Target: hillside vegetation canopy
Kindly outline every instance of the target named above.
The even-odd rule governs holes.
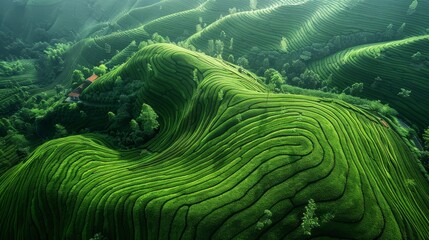
[[[0,144],[0,239],[313,239],[423,239],[429,235],[429,174],[429,108],[427,77],[429,73],[429,1],[363,0],[312,1],[308,0],[137,0],[130,1],[97,0],[8,0],[0,2]]]

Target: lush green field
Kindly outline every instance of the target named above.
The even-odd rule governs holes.
[[[400,2],[392,0],[364,1],[355,1],[345,0],[328,2],[318,1],[301,1],[297,3],[293,1],[285,1],[281,4],[277,4],[257,11],[249,11],[236,13],[223,18],[210,25],[202,31],[190,37],[188,41],[201,49],[205,50],[209,39],[220,39],[221,30],[225,32],[228,40],[234,38],[233,50],[231,51],[226,47],[224,52],[240,56],[247,54],[252,47],[257,47],[264,50],[281,50],[280,42],[282,37],[286,38],[289,51],[294,50],[317,43],[324,43],[336,36],[353,34],[358,32],[383,33],[391,23],[396,31],[405,22],[406,26],[403,32],[407,35],[418,35],[424,33],[428,16],[422,11],[429,6],[427,2],[420,1],[419,10],[409,17],[405,14],[409,4],[405,1]]]
[[[429,176],[423,166],[429,167],[429,148],[419,149],[413,144],[419,140],[402,119],[419,133],[428,128],[429,24],[429,1],[361,0],[314,1],[308,0],[75,0],[9,0],[0,2],[0,217],[0,239],[91,239],[97,232],[111,239],[423,239],[429,237]],[[100,77],[80,94],[80,103],[64,103],[65,96],[98,69]],[[308,213],[310,199],[315,200],[319,225],[306,235],[304,213]],[[144,109],[149,105],[158,116],[159,128],[146,135]],[[317,81],[314,89],[303,89],[295,82]],[[267,69],[277,77],[275,84],[264,74]],[[350,91],[354,83],[363,83],[362,91]],[[428,146],[429,130],[425,130],[422,138]]]
[[[116,150],[97,135],[78,135],[47,142],[32,153],[29,158],[0,177],[1,213],[1,239],[88,239],[99,231],[111,239],[306,239],[300,226],[304,207],[309,199],[314,199],[318,207],[316,214],[334,213],[334,219],[312,230],[312,237],[339,238],[424,239],[429,233],[427,226],[429,211],[427,182],[419,172],[414,156],[393,129],[384,127],[375,116],[343,102],[303,96],[268,93],[254,78],[221,61],[168,44],[156,44],[143,49],[124,65],[98,81],[85,92],[85,100],[90,101],[94,93],[111,91],[116,76],[144,81],[144,85],[139,91],[137,105],[149,103],[160,116],[161,129],[157,136],[140,149],[126,152]],[[259,230],[255,226],[267,208],[272,212],[272,224]]]
[[[372,99],[379,99],[390,104],[401,113],[403,117],[418,125],[422,129],[429,125],[429,110],[427,107],[429,103],[427,78],[429,74],[429,51],[428,47],[429,41],[429,35],[413,37],[398,41],[361,46],[348,49],[316,62],[309,67],[325,78],[332,74],[334,85],[342,89],[356,82],[360,82],[364,83],[364,90],[361,95]],[[401,88],[412,91],[408,97],[399,95]],[[412,56],[417,53],[422,55],[418,58]]]

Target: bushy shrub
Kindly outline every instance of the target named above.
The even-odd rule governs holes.
[[[101,76],[107,73],[108,69],[106,65],[102,64],[98,65],[100,66],[95,66],[93,69],[93,73],[99,76]]]
[[[139,117],[137,119],[139,123],[143,130],[143,133],[147,136],[152,136],[154,133],[157,128],[158,130],[159,125],[158,120],[157,122],[158,116],[151,106],[147,104],[143,104],[142,107]]]
[[[7,77],[21,74],[24,71],[24,67],[20,60],[12,62],[0,61],[0,76],[4,76]]]
[[[137,116],[133,116],[131,108],[132,106],[128,97],[124,96],[120,101],[121,105],[118,109],[116,114],[112,112],[108,112],[108,117],[110,125],[109,129],[109,133],[111,137],[113,137],[117,145],[123,148],[127,148],[127,149],[139,146],[152,137],[155,133],[159,126],[159,124],[157,120],[158,116],[152,108],[147,104],[143,104],[141,108],[140,114]]]
[[[299,75],[301,76],[292,78],[289,82],[292,85],[304,88],[313,89],[317,89],[321,87],[322,85],[322,80],[318,74],[311,70],[306,69],[304,73],[303,73]]]
[[[284,84],[285,81],[280,73],[276,70],[272,68],[270,68],[266,70],[264,74],[265,79],[265,83],[269,85],[271,84],[275,86],[276,87],[280,88],[282,84]]]
[[[263,215],[259,220],[256,225],[256,229],[258,230],[262,230],[263,228],[267,227],[272,224],[272,220],[271,219],[273,214],[272,213],[270,210],[266,209],[265,211],[264,209],[264,213]]]
[[[249,66],[249,62],[247,58],[243,57],[239,57],[237,60],[236,64],[244,68],[248,68]]]
[[[316,214],[317,206],[314,200],[313,199],[309,199],[308,203],[305,207],[305,211],[303,214],[301,226],[304,232],[304,235],[308,235],[309,237],[312,233],[313,229],[321,226],[321,224],[325,224],[331,221],[335,218],[335,215],[331,212],[321,215],[320,219],[318,218]]]
[[[415,12],[418,5],[418,1],[417,0],[413,0],[411,4],[410,4],[408,9],[407,11],[407,15],[411,15]]]
[[[315,201],[312,199],[311,198],[308,202],[307,206],[305,206],[305,211],[303,214],[301,226],[303,230],[305,235],[311,235],[311,233],[312,229],[320,226],[318,217],[316,216],[315,212],[317,208]]]

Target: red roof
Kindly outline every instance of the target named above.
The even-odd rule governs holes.
[[[74,92],[72,92],[67,95],[70,97],[79,97],[80,95],[81,94]]]
[[[88,81],[93,82],[99,77],[95,74],[94,74],[88,78],[87,79]]]

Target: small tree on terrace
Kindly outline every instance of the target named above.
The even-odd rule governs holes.
[[[403,97],[406,98],[404,97],[409,97],[411,93],[411,90],[406,90],[408,89],[401,88],[400,93],[399,91],[398,95]]]
[[[106,65],[102,64],[93,68],[93,71],[96,75],[101,76],[105,74],[106,74],[108,69]]]
[[[250,0],[250,9],[252,10],[256,10],[257,8],[257,0]]]
[[[418,5],[418,1],[416,0],[414,0],[409,6],[408,10],[407,11],[407,15],[411,15],[415,12]]]
[[[74,87],[75,87],[81,84],[85,79],[84,74],[79,70],[74,70],[72,76],[72,83]]]
[[[244,68],[248,68],[249,67],[249,63],[248,59],[244,57],[239,57],[241,58],[238,58],[236,63],[238,63],[236,64]]]
[[[215,43],[216,53],[218,56],[223,54],[224,46],[224,44],[222,40],[216,40]]]
[[[280,47],[281,51],[286,52],[288,52],[288,46],[287,39],[284,37],[283,36],[280,42]]]
[[[209,39],[211,40],[208,40],[208,44],[207,51],[208,55],[213,56],[215,52],[215,43],[213,39]]]
[[[142,126],[143,132],[144,134],[149,136],[153,135],[156,129],[158,129],[159,125],[158,121],[157,120],[158,116],[150,105],[146,104],[143,104],[141,112],[137,120]]]
[[[312,199],[310,199],[307,206],[305,206],[305,211],[303,215],[302,220],[301,227],[303,228],[305,236],[306,235],[311,235],[311,233],[312,229],[320,226],[318,217],[316,216],[315,212],[317,208],[315,201]]]

